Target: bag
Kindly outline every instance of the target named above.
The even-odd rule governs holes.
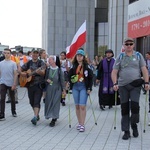
[[[45,81],[43,81],[39,83],[40,90],[41,88],[42,90],[46,88],[47,84]]]
[[[142,79],[137,79],[133,81],[129,84],[135,87],[138,87],[142,86],[143,82],[144,84],[144,80]]]
[[[71,77],[71,81],[72,83],[76,83],[78,80],[78,75],[74,75],[72,76]]]
[[[65,81],[66,81],[70,80],[68,78],[68,71],[64,71],[64,77]]]

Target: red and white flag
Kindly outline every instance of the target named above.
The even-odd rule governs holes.
[[[80,27],[76,33],[71,43],[71,45],[66,48],[66,57],[69,58],[73,58],[76,53],[76,52],[78,49],[79,48],[86,42],[86,20]]]
[[[125,49],[123,45],[122,44],[121,51],[121,52],[125,52]]]

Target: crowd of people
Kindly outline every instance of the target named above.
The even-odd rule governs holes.
[[[8,48],[4,49],[4,57],[1,57],[0,68],[0,121],[5,120],[5,103],[6,95],[7,93],[10,100],[6,101],[11,103],[11,112],[13,117],[17,117],[16,107],[16,103],[18,103],[17,92],[18,76],[19,78],[19,85],[27,88],[28,94],[29,102],[33,111],[33,116],[31,120],[33,125],[37,125],[40,118],[41,99],[43,98],[43,102],[45,103],[45,108],[44,113],[45,119],[51,119],[49,126],[54,127],[57,120],[59,119],[60,105],[65,106],[65,102],[66,94],[72,90],[72,95],[73,95],[76,113],[78,123],[76,128],[81,132],[85,132],[86,108],[87,100],[92,90],[92,87],[98,87],[99,106],[102,111],[106,110],[106,105],[110,110],[115,105],[121,105],[121,113],[122,117],[121,122],[121,127],[124,132],[122,139],[126,140],[130,138],[130,125],[132,129],[134,138],[139,136],[137,123],[139,122],[139,104],[140,92],[143,84],[146,91],[150,90],[149,89],[150,63],[150,53],[146,52],[146,62],[142,55],[142,54],[134,50],[134,40],[131,38],[126,38],[123,43],[126,52],[122,52],[114,59],[114,51],[110,49],[106,49],[104,58],[99,59],[98,55],[93,58],[92,62],[85,52],[83,48],[79,48],[72,60],[66,59],[66,52],[62,51],[59,56],[53,55],[47,55],[46,50],[42,49],[39,51],[33,48],[32,52],[28,52],[28,55],[24,55],[23,51],[19,51],[18,54],[14,51]]]

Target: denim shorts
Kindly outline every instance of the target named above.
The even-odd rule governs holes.
[[[85,85],[85,83],[83,82],[78,82],[74,84],[72,90],[73,97],[74,99],[75,105],[86,105],[88,96],[87,91]]]

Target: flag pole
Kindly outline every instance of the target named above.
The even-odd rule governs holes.
[[[87,40],[87,31],[86,33],[86,41],[84,45],[84,50],[86,55],[87,53],[87,49],[86,51],[87,45],[86,46]],[[86,27],[86,32],[87,30],[87,23],[85,19]]]

